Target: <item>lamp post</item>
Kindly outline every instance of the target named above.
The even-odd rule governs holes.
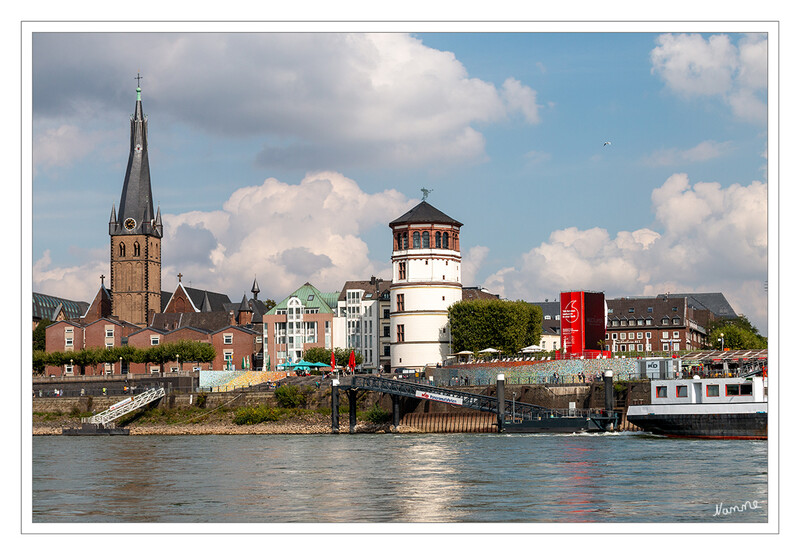
[[[120,367],[120,376],[122,373],[122,358],[120,355],[119,359]]]
[[[717,341],[721,343],[721,350],[724,351],[724,333],[720,333],[720,336]]]
[[[512,422],[515,422],[515,403],[516,391],[512,392]]]

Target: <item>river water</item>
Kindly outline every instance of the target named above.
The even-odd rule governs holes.
[[[678,440],[626,432],[596,435],[413,434],[69,437],[34,436],[32,455],[32,522],[37,523],[263,523],[286,522],[317,523],[457,523],[466,522],[511,523],[613,522],[624,523],[767,522],[767,441]],[[745,505],[744,510],[731,512],[726,508]]]

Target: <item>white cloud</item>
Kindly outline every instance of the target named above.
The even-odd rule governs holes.
[[[533,166],[550,161],[552,158],[552,154],[547,152],[537,151],[528,151],[524,156],[527,164]]]
[[[37,171],[54,167],[67,167],[89,154],[103,139],[102,134],[95,132],[86,132],[74,125],[63,124],[58,126],[40,130],[34,136],[32,153],[34,169]]]
[[[86,118],[85,109],[106,110],[110,98],[124,97],[125,91],[108,91],[108,83],[131,84],[130,76],[121,69],[147,64],[142,85],[145,103],[161,115],[220,136],[263,138],[264,146],[257,159],[261,165],[304,169],[383,164],[405,167],[473,162],[483,159],[485,139],[474,125],[502,121],[516,111],[529,123],[539,122],[535,90],[509,77],[499,89],[492,83],[471,77],[454,54],[427,47],[420,39],[401,33],[357,34],[323,33],[269,33],[197,34],[79,34],[36,37],[34,115],[69,114]],[[69,101],[59,92],[75,81]],[[214,78],[198,78],[197,67]]]
[[[46,250],[40,259],[34,263],[32,275],[33,279],[33,291],[77,301],[91,302],[100,288],[100,275],[106,276],[105,286],[109,286],[109,262],[99,257],[70,267],[51,267],[52,263],[50,250]]]
[[[461,278],[462,283],[466,286],[476,286],[481,284],[476,283],[477,275],[478,270],[484,263],[489,253],[489,248],[484,246],[473,246],[466,253],[462,253]]]
[[[701,162],[713,159],[727,155],[731,151],[732,143],[728,141],[722,143],[710,140],[706,140],[691,148],[683,150],[675,148],[667,149],[662,149],[654,152],[645,158],[645,163],[654,166],[663,166],[696,162]]]
[[[652,193],[652,204],[655,215],[654,229],[645,228],[619,232],[613,237],[602,227],[583,230],[573,227],[554,231],[547,240],[523,255],[516,266],[502,269],[484,280],[493,292],[512,299],[540,300],[558,291],[574,289],[604,290],[607,295],[651,295],[672,291],[723,292],[736,310],[746,313],[757,326],[766,331],[766,296],[762,289],[767,273],[767,184],[756,181],[747,186],[736,184],[724,187],[717,183],[690,183],[687,174],[674,174]]]
[[[727,35],[713,35],[706,40],[698,34],[681,35],[663,34],[656,41],[658,46],[651,51],[652,73],[659,75],[670,89],[687,98],[698,96],[719,96],[729,105],[737,118],[764,124],[766,118],[767,38],[761,35],[744,35],[735,46]]]

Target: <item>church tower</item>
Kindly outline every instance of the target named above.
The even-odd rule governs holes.
[[[426,364],[434,364],[443,361],[449,353],[450,333],[448,322],[448,307],[462,299],[460,239],[460,229],[463,224],[441,212],[424,200],[408,212],[390,223],[393,236],[391,302],[390,316],[391,356],[391,366],[423,369]]]
[[[137,87],[135,111],[131,117],[130,148],[129,158],[118,213],[113,205],[109,222],[112,307],[114,317],[142,326],[146,326],[152,313],[160,312],[161,302],[161,240],[163,233],[160,210],[154,216],[147,147],[147,119],[142,110],[141,88]]]

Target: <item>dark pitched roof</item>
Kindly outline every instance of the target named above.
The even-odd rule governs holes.
[[[545,302],[535,302],[529,303],[533,305],[538,306],[542,309],[543,317],[548,315],[553,319],[560,315],[560,301],[547,301]]]
[[[131,117],[130,147],[129,158],[120,201],[119,214],[115,216],[113,207],[109,223],[109,234],[114,235],[150,235],[156,237],[162,237],[162,227],[157,224],[153,207],[147,143],[147,119],[143,113],[141,98],[141,89],[137,88],[137,98],[135,108],[135,112]],[[130,221],[134,222],[129,226],[125,224]]]
[[[211,307],[212,311],[224,311],[224,303],[230,303],[231,301],[227,295],[183,286],[184,289],[191,300],[195,307],[200,311],[203,306],[204,300],[207,294]]]
[[[692,308],[708,310],[716,316],[724,318],[735,318],[737,314],[722,293],[671,293],[667,295],[660,295],[657,297],[662,298],[667,296],[672,297],[685,297]]]
[[[216,312],[199,312],[177,313],[163,313],[155,314],[151,323],[151,327],[172,331],[184,327],[192,327],[208,331],[214,331],[230,325],[230,317],[227,311],[218,311]]]
[[[67,319],[80,318],[85,314],[89,307],[89,303],[81,301],[74,301],[34,292],[32,293],[33,309],[32,313],[33,319],[40,320],[46,318],[52,320],[56,308],[61,305]]]
[[[392,286],[390,281],[372,277],[372,279],[359,281],[353,280],[345,282],[341,292],[338,295],[338,301],[345,301],[347,290],[363,290],[362,299],[377,300],[382,292]]]
[[[462,287],[462,300],[490,299],[499,299],[499,295],[489,293],[489,292],[478,287]]]
[[[450,224],[462,227],[462,223],[448,216],[425,201],[422,202],[389,224],[391,226],[402,224],[415,223],[441,223]]]

